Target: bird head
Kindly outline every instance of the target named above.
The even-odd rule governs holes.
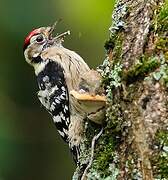
[[[55,37],[53,37],[53,32],[55,29],[57,22],[52,26],[45,27],[41,27],[33,30],[29,33],[25,39],[23,48],[26,61],[33,66],[38,63],[42,63],[40,61],[43,59],[38,58],[41,53],[46,49],[50,47],[55,45],[56,46],[61,46],[62,44],[63,38],[68,34],[70,34],[70,32],[68,31],[59,35]]]

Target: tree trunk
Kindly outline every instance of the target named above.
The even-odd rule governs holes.
[[[107,53],[106,58],[98,70],[102,76],[102,81],[107,93],[107,104],[106,119],[103,126],[104,130],[99,139],[94,141],[95,146],[91,148],[91,141],[93,144],[93,136],[99,132],[101,128],[88,121],[85,125],[85,137],[81,145],[82,154],[80,158],[80,162],[73,177],[74,180],[79,179],[97,180],[133,179],[137,180],[168,179],[168,94],[167,90],[168,84],[168,3],[161,0],[121,0],[116,4],[112,18],[112,24],[110,28],[110,37],[105,46]],[[91,157],[91,150],[94,150],[93,160],[88,168],[87,167]]]

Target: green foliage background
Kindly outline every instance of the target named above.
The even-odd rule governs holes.
[[[111,14],[114,2],[110,0],[52,0],[31,0],[27,1],[19,0],[1,0],[0,5],[0,93],[0,180],[65,180],[71,178],[74,168],[70,153],[67,146],[62,142],[47,112],[42,108],[36,96],[37,86],[33,70],[24,60],[22,47],[25,36],[34,28],[50,25],[61,17],[64,20],[57,26],[57,32],[60,33],[70,29],[71,35],[65,39],[64,46],[79,53],[91,67],[95,67],[103,61],[104,57],[104,52],[103,45],[108,36],[108,28],[111,22]]]

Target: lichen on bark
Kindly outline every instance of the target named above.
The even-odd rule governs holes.
[[[137,180],[168,179],[168,91],[167,93],[168,84],[168,1],[158,0],[123,0],[117,2],[112,17],[112,24],[110,28],[110,38],[106,41],[105,46],[107,53],[106,58],[102,64],[98,69],[102,76],[102,82],[106,90],[107,102],[106,118],[104,124],[104,130],[103,134],[97,142],[95,150],[94,159],[91,167],[88,172],[86,179],[92,180],[135,179]],[[90,146],[93,135],[100,130],[100,126],[96,127],[93,123],[91,129],[88,120],[86,131],[91,132],[86,135],[82,150],[87,158],[81,158],[81,164],[90,157]]]

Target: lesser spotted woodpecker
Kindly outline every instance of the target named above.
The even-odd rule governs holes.
[[[78,88],[80,77],[83,74],[91,70],[81,57],[75,52],[65,48],[61,45],[64,37],[69,32],[53,37],[52,33],[55,27],[51,26],[52,27],[42,27],[34,30],[25,38],[24,45],[24,55],[27,62],[34,67],[36,77],[39,89],[38,96],[41,103],[47,110],[50,113],[58,131],[61,136],[70,146],[74,154],[76,154],[76,146],[78,146],[78,142],[76,145],[69,143],[68,133],[70,124],[72,118],[76,116],[73,112],[73,104],[69,95],[69,92]]]
[[[65,36],[70,33],[68,31],[53,38],[53,30],[55,29],[55,25],[47,27],[42,27],[34,30],[25,38],[24,45],[24,52],[25,58],[28,63],[34,67],[36,77],[39,89],[38,96],[41,103],[47,110],[50,113],[60,135],[69,145],[76,161],[78,160],[79,156],[79,147],[84,129],[84,125],[83,121],[86,117],[95,122],[100,124],[105,115],[104,111],[105,105],[105,96],[103,95],[103,91],[100,84],[100,75],[95,71],[90,69],[89,67],[79,55],[73,51],[67,49],[62,46],[62,42]]]

